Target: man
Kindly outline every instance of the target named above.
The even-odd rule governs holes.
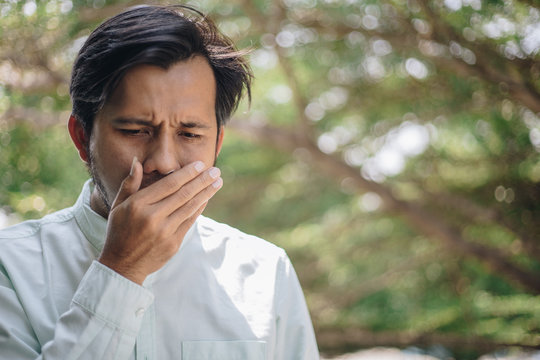
[[[240,52],[201,13],[186,7],[139,7],[127,11],[105,22],[90,35],[75,61],[71,83],[73,110],[68,123],[69,132],[81,158],[90,170],[93,180],[86,183],[76,205],[35,221],[25,222],[0,232],[0,359],[261,359],[317,359],[318,354],[312,327],[298,280],[284,251],[271,244],[200,215],[211,198],[222,186],[219,169],[213,166],[221,148],[225,122],[236,108],[245,89],[249,94],[251,73]]]

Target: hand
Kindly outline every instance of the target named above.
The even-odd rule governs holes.
[[[136,283],[142,284],[147,275],[160,269],[178,250],[186,233],[204,209],[208,201],[223,185],[218,168],[204,169],[204,164],[199,161],[188,165],[178,170],[143,189],[139,190],[142,180],[142,166],[135,157],[130,173],[122,183],[110,211],[105,245],[98,261]]]

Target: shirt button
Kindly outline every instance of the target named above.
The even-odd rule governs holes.
[[[145,310],[144,308],[140,308],[136,310],[135,315],[138,317],[142,316],[144,314]]]

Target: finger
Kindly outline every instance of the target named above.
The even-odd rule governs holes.
[[[156,207],[155,211],[159,212],[165,216],[168,216],[183,206],[203,190],[210,186],[213,191],[218,191],[222,184],[222,180],[220,177],[221,173],[218,168],[213,167],[204,172],[186,184],[176,192],[172,194],[158,203],[155,203]]]
[[[202,161],[196,161],[185,166],[145,188],[141,190],[141,196],[149,204],[158,202],[174,193],[187,183],[199,175],[203,171],[205,170],[206,166]]]
[[[113,203],[112,208],[113,209],[117,206],[123,202],[130,196],[139,190],[142,180],[142,166],[138,160],[136,156],[133,159],[130,171],[128,175],[123,181],[120,186],[119,190]]]
[[[201,215],[205,208],[208,203],[209,202],[205,202],[196,210],[194,214],[193,214],[188,218],[181,224],[178,227],[176,231],[176,236],[182,236],[182,242],[185,235],[185,234],[189,229],[195,222],[197,218]]]
[[[179,224],[176,226],[181,226],[182,223],[196,214],[204,205],[205,207],[208,202],[217,192],[222,186],[223,182],[221,178],[218,178],[214,183],[210,185],[205,188],[182,206],[177,209],[169,216],[169,220],[171,224]]]

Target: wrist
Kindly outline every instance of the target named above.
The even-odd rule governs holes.
[[[130,267],[123,266],[117,263],[109,261],[105,257],[101,257],[97,259],[98,262],[112,270],[121,276],[141,286],[146,278],[146,275],[134,270],[129,268]]]

